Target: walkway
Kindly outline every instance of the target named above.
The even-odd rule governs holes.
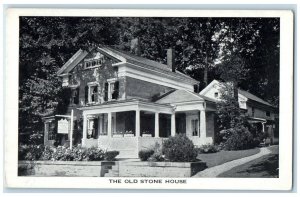
[[[260,152],[254,155],[231,161],[220,165],[209,168],[200,172],[193,176],[194,177],[216,177],[222,173],[226,172],[226,171],[230,170],[235,167],[246,163],[263,156],[271,153],[271,151],[267,148],[265,147],[260,149]]]

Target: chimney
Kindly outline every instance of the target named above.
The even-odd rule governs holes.
[[[175,54],[173,49],[172,48],[168,48],[170,49],[167,49],[167,63],[168,67],[173,71],[171,72],[175,72]]]
[[[130,52],[134,54],[139,56],[141,55],[140,48],[139,39],[137,38],[135,38],[131,40],[130,47]]]

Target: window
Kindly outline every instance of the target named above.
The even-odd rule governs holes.
[[[89,86],[89,102],[92,103],[98,102],[98,85],[93,85]]]
[[[114,79],[109,79],[111,80],[107,80],[109,81],[105,83],[105,87],[104,90],[105,94],[104,99],[106,101],[114,100],[118,99],[119,93],[119,82]]]
[[[79,103],[79,88],[75,88],[77,89],[72,89],[71,92],[71,99],[70,104],[74,104],[72,105],[76,104],[75,105]]]
[[[270,117],[270,111],[266,111],[266,116]]]
[[[215,98],[218,98],[219,94],[218,96],[218,92],[215,92],[214,94]]]
[[[98,137],[98,118],[91,118],[93,119],[89,119],[88,122],[88,127],[87,138],[90,139],[90,138],[97,139]]]
[[[99,94],[98,96],[99,92],[98,93],[99,89],[99,85],[97,83],[93,82],[90,83],[89,82],[85,88],[85,102],[86,104],[91,103],[98,103],[99,101]]]
[[[98,59],[86,60],[84,63],[84,67],[85,69],[97,67],[103,66],[102,65],[104,62],[104,56],[102,56]]]
[[[198,123],[199,125],[198,119],[195,119],[191,120],[191,125],[192,123],[191,127],[192,125],[192,135],[194,136],[198,136]]]
[[[55,131],[55,121],[52,121],[46,124],[48,124],[48,140],[55,140],[56,136]]]

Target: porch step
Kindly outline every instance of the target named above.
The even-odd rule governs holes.
[[[106,177],[119,177],[119,166],[117,161],[113,167],[112,165],[112,168],[108,170],[108,172],[103,176]]]

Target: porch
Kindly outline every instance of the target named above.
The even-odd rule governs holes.
[[[213,143],[214,127],[214,114],[210,112],[206,112],[203,103],[194,103],[192,108],[185,108],[173,106],[169,104],[161,104],[153,103],[137,100],[130,101],[114,103],[103,105],[86,107],[81,109],[83,112],[83,132],[82,145],[88,147],[97,146],[105,150],[115,150],[120,151],[119,157],[133,158],[137,158],[139,150],[150,148],[157,143],[161,145],[164,140],[171,136],[175,136],[176,132],[185,134],[193,141],[196,146],[209,143]]]

